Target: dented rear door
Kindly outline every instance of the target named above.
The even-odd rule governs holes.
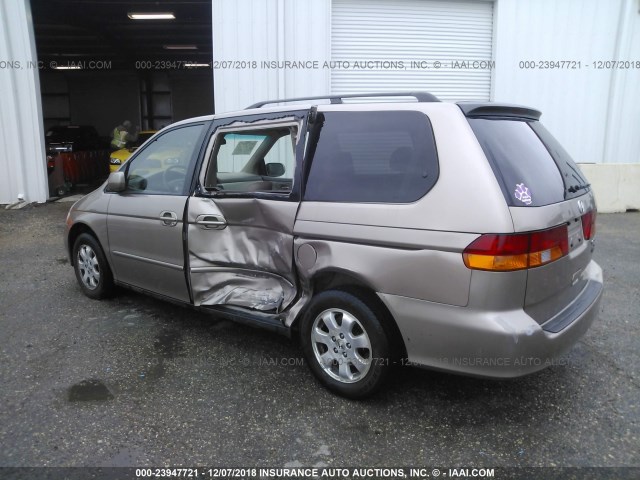
[[[265,312],[277,313],[286,309],[297,296],[297,281],[293,257],[293,229],[300,199],[300,169],[304,146],[303,131],[305,112],[268,114],[263,117],[250,116],[230,121],[219,121],[209,141],[195,193],[189,198],[187,218],[188,270],[192,297],[195,306],[235,306]]]

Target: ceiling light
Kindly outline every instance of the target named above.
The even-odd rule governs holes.
[[[163,48],[169,50],[197,50],[197,46],[195,45],[163,45]]]
[[[208,67],[212,66],[208,63],[185,63],[184,66],[188,68],[201,67]]]
[[[77,65],[62,65],[58,66],[55,66],[54,69],[63,70],[73,70],[82,69],[82,67]]]
[[[171,20],[175,19],[175,15],[171,12],[129,12],[128,15],[129,18],[135,20]]]

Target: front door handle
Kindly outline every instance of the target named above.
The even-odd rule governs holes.
[[[177,225],[178,221],[177,222],[178,218],[176,212],[166,211],[161,211],[159,219],[164,226],[173,226]]]
[[[201,228],[206,229],[213,229],[217,230],[224,229],[227,224],[226,220],[220,215],[201,215],[196,218],[196,222]]]

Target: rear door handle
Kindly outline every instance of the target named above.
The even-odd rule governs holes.
[[[201,215],[196,218],[196,222],[201,228],[206,229],[213,229],[217,230],[224,229],[227,224],[226,220],[220,215]]]
[[[159,219],[164,226],[173,226],[177,225],[178,221],[177,223],[178,218],[176,213],[175,212],[167,211],[161,211]]]

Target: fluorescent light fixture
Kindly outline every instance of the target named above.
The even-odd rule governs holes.
[[[210,67],[211,65],[208,63],[185,63],[184,66],[188,68],[206,67]]]
[[[169,50],[197,50],[197,46],[195,45],[184,45],[175,44],[171,45],[163,45],[163,48]]]
[[[129,12],[128,17],[133,20],[171,20],[175,19],[175,15],[171,12]]]
[[[62,65],[54,67],[54,69],[63,70],[75,70],[82,69],[82,67],[77,65]]]

